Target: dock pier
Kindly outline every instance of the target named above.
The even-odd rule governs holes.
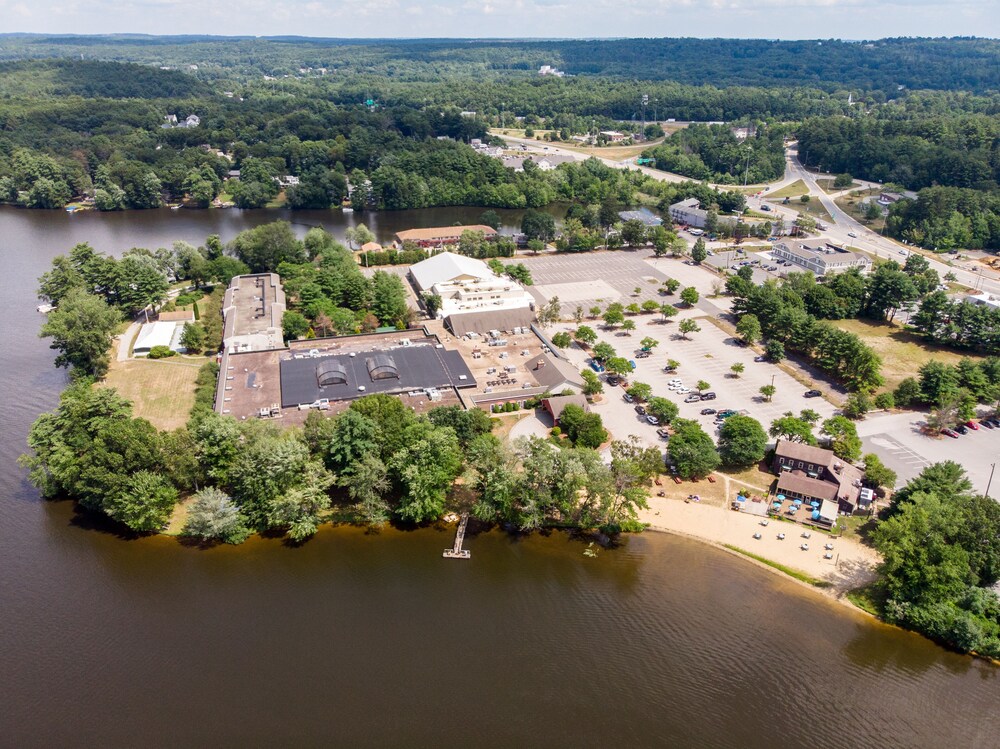
[[[462,548],[469,517],[468,513],[463,513],[459,523],[453,548],[445,549],[443,553],[443,558],[469,559],[471,555],[470,551]]]

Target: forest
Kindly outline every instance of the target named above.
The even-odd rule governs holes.
[[[757,184],[777,180],[783,176],[785,167],[784,146],[785,128],[752,126],[756,132],[745,140],[740,140],[727,125],[702,125],[694,124],[671,135],[663,144],[644,152],[642,156],[654,158],[656,169],[677,173],[696,179],[722,184]]]

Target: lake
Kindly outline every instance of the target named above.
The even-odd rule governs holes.
[[[243,546],[198,550],[168,538],[125,540],[76,516],[70,504],[42,502],[16,465],[31,420],[55,404],[66,375],[51,368],[53,354],[39,338],[34,282],[56,255],[85,240],[104,251],[169,245],[178,239],[200,244],[210,232],[230,240],[239,230],[288,214],[266,211],[160,211],[114,214],[46,212],[0,208],[0,257],[8,273],[0,307],[4,318],[0,389],[7,394],[0,427],[0,746],[96,746],[256,745],[385,747],[463,746],[870,747],[995,747],[1000,726],[1000,671],[869,619],[729,555],[686,539],[646,533],[589,559],[583,543],[560,533],[516,539],[495,531],[470,535],[471,561],[442,560],[454,529],[370,532],[352,528],[326,528],[299,549],[276,540],[254,539]],[[302,226],[321,223],[338,235],[352,220],[367,220],[382,240],[401,228],[477,221],[478,208],[371,215],[313,212],[293,217]],[[518,216],[501,212],[512,227]]]

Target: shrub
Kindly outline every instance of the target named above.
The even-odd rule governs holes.
[[[895,406],[895,398],[892,392],[887,391],[877,395],[874,402],[876,408],[886,410],[892,410]]]
[[[550,432],[553,437],[559,437],[561,434],[561,428],[558,426],[554,426],[551,430]]]
[[[158,359],[171,357],[176,355],[176,352],[172,350],[167,346],[161,346],[152,347],[148,355],[148,359]]]

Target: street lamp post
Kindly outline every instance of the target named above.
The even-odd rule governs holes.
[[[996,463],[991,463],[991,471],[990,475],[985,492],[984,491],[984,496],[989,497],[989,492],[994,472]]]

